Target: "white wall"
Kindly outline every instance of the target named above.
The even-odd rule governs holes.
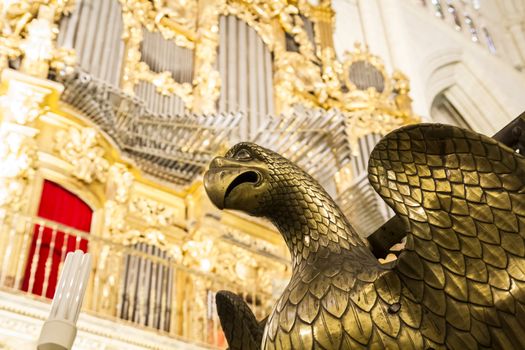
[[[497,42],[499,56],[493,56],[481,42],[477,44],[470,41],[467,33],[457,32],[450,23],[433,16],[428,9],[421,6],[414,0],[333,0],[336,17],[335,45],[338,53],[352,49],[354,38],[366,40],[373,53],[378,54],[384,59],[388,68],[395,67],[405,72],[411,80],[414,111],[426,120],[430,120],[430,112],[433,100],[439,94],[443,92],[473,128],[485,134],[492,134],[525,110],[525,74],[515,69],[518,51],[515,45],[509,52]],[[501,6],[494,2],[484,10],[491,11],[492,17],[487,21],[496,21],[497,16],[503,16]],[[514,2],[522,4],[524,0],[497,0]],[[349,22],[365,23],[360,26]],[[488,4],[489,0],[482,2],[482,6]]]

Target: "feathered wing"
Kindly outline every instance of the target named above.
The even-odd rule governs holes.
[[[241,297],[231,292],[225,291],[219,291],[216,295],[216,299],[217,309],[223,331],[224,331],[230,350],[259,350],[261,347],[262,335],[264,330],[265,320],[258,322],[250,308]]]
[[[452,126],[421,124],[400,129],[386,136],[372,152],[369,167],[369,180],[378,193],[404,221],[408,228],[407,245],[393,270],[400,278],[404,290],[402,300],[411,305],[421,304],[422,312],[415,317],[412,327],[419,327],[427,343],[454,349],[488,348],[525,349],[525,158],[490,138]]]

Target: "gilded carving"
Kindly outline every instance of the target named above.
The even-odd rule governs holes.
[[[144,243],[166,250],[172,251],[168,245],[166,239],[165,235],[160,231],[156,229],[152,228],[148,228],[144,230],[130,229],[125,233],[120,238],[123,243],[127,245],[132,246],[138,243]]]
[[[280,0],[271,2],[231,0],[209,1],[199,6],[195,0],[119,0],[122,5],[124,25],[123,38],[126,44],[122,84],[123,90],[133,94],[135,86],[142,80],[155,85],[159,94],[180,96],[187,109],[196,112],[215,113],[221,85],[219,73],[215,67],[219,37],[218,28],[219,15],[234,15],[244,20],[258,32],[262,39],[273,53],[275,94],[280,111],[286,113],[291,111],[294,104],[302,104],[309,107],[334,108],[353,114],[350,118],[363,119],[363,96],[371,108],[373,117],[379,115],[381,120],[391,118],[386,125],[402,125],[412,121],[410,100],[406,89],[396,77],[388,77],[379,59],[360,47],[341,62],[337,60],[330,42],[321,40],[320,33],[321,27],[332,21],[333,12],[328,1],[315,6],[305,0],[297,1]],[[33,3],[22,1],[9,5],[4,15],[6,19],[3,29],[3,46],[4,57],[17,57],[25,53],[23,68],[32,74],[44,76],[49,66],[55,69],[68,71],[75,61],[74,51],[54,46],[55,22],[72,7],[72,1],[38,2]],[[153,72],[141,58],[140,47],[143,29],[160,32],[167,40],[173,40],[177,45],[195,50],[194,80],[191,84],[176,82],[170,72]],[[359,59],[376,66],[385,77],[385,90],[380,93],[357,91],[355,86],[348,78],[348,68]],[[316,50],[305,28],[304,19],[310,20],[319,27],[315,34]],[[287,52],[283,38],[285,32],[297,43],[298,52]],[[348,92],[343,92],[342,85],[348,88]],[[372,124],[367,130],[375,130]],[[292,67],[302,67],[298,71]],[[53,6],[40,6],[45,3]]]
[[[27,125],[35,121],[37,117],[41,115],[43,111],[40,109],[40,105],[44,100],[45,95],[37,90],[32,89],[25,83],[17,81],[12,81],[10,84],[8,93],[0,97],[0,107],[2,111],[3,122],[11,122],[22,125]]]
[[[109,166],[109,162],[104,158],[105,150],[99,143],[99,136],[97,131],[93,128],[88,127],[82,128],[75,128],[73,127],[66,131],[62,130],[58,131],[55,136],[55,142],[54,149],[62,158],[70,163],[72,167],[71,175],[89,184],[94,181],[105,182],[107,178],[107,173]]]
[[[252,250],[263,254],[267,254],[272,255],[279,258],[282,254],[281,247],[276,246],[276,245],[262,239],[257,239],[253,236],[232,228],[225,227],[225,232],[223,236],[224,239],[230,240],[235,243],[240,244]]]
[[[398,70],[395,70],[392,76],[394,86],[393,87],[393,91],[395,95],[394,100],[398,111],[400,115],[411,116],[413,115],[412,108],[412,100],[409,95],[410,91],[410,83],[408,78],[405,74]]]
[[[211,0],[207,0],[201,5],[200,10],[199,25],[197,33],[198,39],[195,47],[195,51],[194,82],[193,80],[195,101],[193,111],[208,114],[216,111],[216,103],[219,97],[221,85],[220,74],[215,67],[217,58],[217,51],[219,40],[219,9],[215,3]]]
[[[56,23],[63,14],[67,14],[73,5],[73,0],[38,0],[34,1],[22,0],[20,1],[8,1],[0,4],[1,12],[1,30],[2,34],[0,42],[0,68],[7,68],[7,60],[23,57],[21,70],[29,74],[45,78],[50,65],[54,67],[69,68],[75,63],[74,53],[70,50],[56,48],[54,41],[57,31]]]
[[[198,11],[198,2],[195,0],[154,0],[153,3],[156,14],[154,18],[155,23],[158,29],[166,39],[173,39],[181,46],[189,48],[193,48],[196,34]]]
[[[53,22],[54,12],[52,9],[46,6],[41,6],[39,9],[38,17],[32,20],[26,27],[27,34],[25,38],[21,40],[20,47],[24,55],[21,67],[21,71],[39,77],[46,78],[48,73],[50,60],[53,58],[54,50],[54,39],[56,31],[56,27]]]
[[[134,87],[141,81],[146,81],[157,87],[157,91],[164,95],[169,95],[173,94],[179,96],[184,102],[187,109],[191,109],[193,100],[191,84],[185,83],[179,83],[174,80],[172,74],[168,71],[157,73],[153,72],[147,64],[141,61],[140,45],[143,39],[143,28],[152,31],[157,29],[157,25],[155,21],[156,15],[154,6],[150,1],[134,0],[120,0],[122,7],[122,11],[124,26],[123,40],[125,41],[127,49],[124,64],[122,87],[127,93],[134,94]],[[175,41],[178,45],[193,48],[193,43],[185,41],[185,35],[175,35]],[[166,37],[166,29],[160,31]]]
[[[133,197],[129,205],[129,209],[130,213],[140,217],[147,226],[157,228],[169,226],[173,224],[174,210],[161,203],[154,200],[142,197]]]
[[[28,203],[28,199],[26,195],[27,187],[34,175],[37,159],[37,148],[35,140],[29,135],[25,135],[19,131],[7,124],[0,125],[0,138],[2,141],[0,144],[0,208],[8,208],[15,211],[20,211]]]
[[[104,208],[105,217],[103,234],[107,236],[117,238],[122,234],[127,231],[126,217],[128,213],[130,192],[134,181],[134,177],[124,164],[115,163],[109,167],[106,185],[106,195],[107,199]]]

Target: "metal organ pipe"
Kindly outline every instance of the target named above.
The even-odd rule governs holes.
[[[254,29],[248,26],[248,32],[249,34],[247,43],[249,52],[248,60],[249,74],[248,78],[249,90],[249,98],[250,104],[247,110],[248,114],[246,118],[246,123],[248,124],[248,128],[252,130],[256,130],[253,124],[253,118],[252,114],[259,111],[257,98],[258,96],[257,92],[257,88],[256,59],[255,42],[257,39],[257,35]]]
[[[110,62],[114,62],[119,59],[118,47],[116,51],[111,45],[111,43],[117,42],[120,38],[122,32],[122,28],[117,21],[110,21],[107,32],[105,38],[104,45],[102,53],[105,57],[108,57]],[[110,81],[115,81],[117,72],[114,72],[110,64],[101,64],[102,72],[103,76],[108,77]],[[109,13],[114,13],[118,11],[119,4],[114,1],[106,1],[108,7],[109,5]]]
[[[248,94],[247,94],[250,81],[249,82],[248,77],[247,60],[242,58],[247,57],[247,49],[246,45],[240,44],[238,50],[239,57],[238,66],[239,69],[238,74],[238,81],[240,94],[239,95],[239,110],[246,111],[248,107]],[[246,43],[247,39],[247,26],[243,23],[237,20],[238,28],[238,33],[239,43]],[[243,125],[243,132],[246,136],[249,133],[248,124]]]
[[[89,45],[93,43],[86,42],[86,50],[91,50],[91,55],[84,55],[81,57],[83,61],[86,60],[91,64],[91,71],[94,76],[100,76],[100,68],[104,63],[103,61],[99,61],[104,41],[104,37],[108,35],[107,30],[108,23],[104,20],[107,18],[107,13],[109,10],[106,5],[110,2],[104,1],[93,1],[93,14],[96,14],[94,20],[90,21],[90,24],[88,33],[94,33],[94,41],[95,45]]]
[[[164,39],[160,33],[144,30],[143,41],[141,47],[142,60],[147,63],[151,70],[158,73],[165,71],[171,72],[175,81],[182,83],[191,83],[193,78],[193,51],[188,49],[177,46],[173,41]],[[148,82],[140,82],[135,91],[138,97],[144,100],[151,111],[166,116],[184,113],[185,107],[183,101],[176,95],[165,96],[159,93],[154,85]]]
[[[257,131],[263,124],[268,115],[274,113],[273,92],[273,73],[271,53],[254,29],[243,21],[234,16],[222,16],[220,20],[220,40],[218,56],[218,67],[222,80],[221,94],[218,105],[220,112],[243,112],[246,116],[241,123],[239,138],[244,139],[252,139]]]
[[[222,88],[221,95],[219,101],[219,112],[227,111],[226,100],[225,88],[227,72],[227,56],[225,48],[226,48],[227,38],[225,31],[227,27],[226,18],[225,16],[221,16],[219,22],[219,27],[221,28],[219,38],[218,68],[220,75],[222,84]]]
[[[228,16],[227,19],[227,45],[224,47],[227,49],[228,61],[226,78],[227,76],[226,85],[223,89],[223,91],[227,91],[227,106],[228,110],[235,108],[236,110],[238,102],[236,94],[238,89],[238,87],[236,83],[238,79],[236,69],[238,65],[237,48],[237,29],[236,27],[237,21],[236,17],[232,16]]]
[[[121,38],[123,25],[121,6],[117,0],[83,0],[77,2],[71,14],[62,18],[60,22],[60,29],[57,39],[58,46],[75,49],[81,68],[97,78],[104,80],[115,86],[119,84],[124,44]]]
[[[124,44],[121,38],[123,29],[122,10],[118,0],[80,0],[76,5],[71,14],[62,18],[60,24],[60,30],[57,40],[59,46],[76,49],[81,69],[93,76],[118,87],[120,82],[124,49]],[[191,83],[193,78],[193,51],[177,46],[173,41],[164,39],[160,33],[144,31],[144,38],[141,48],[142,58],[154,72],[171,71],[176,82],[185,83]],[[165,115],[180,114],[184,112],[184,104],[178,96],[164,96],[158,93],[154,85],[147,82],[140,82],[136,88],[136,95],[143,100],[152,112]]]
[[[261,39],[257,36],[257,41],[255,39],[257,64],[255,65],[257,72],[257,77],[256,81],[258,85],[257,87],[258,103],[258,109],[256,113],[252,113],[252,120],[251,127],[257,129],[259,128],[259,116],[264,116],[268,114],[268,112],[266,109],[266,101],[267,99],[265,85],[265,76],[264,71],[265,67],[264,62],[264,50],[265,46]]]
[[[274,109],[273,80],[273,74],[272,57],[270,51],[267,49],[264,50],[265,56],[265,63],[266,85],[265,83],[266,90],[267,112],[270,113],[274,113]]]

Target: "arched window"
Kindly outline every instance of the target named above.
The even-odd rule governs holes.
[[[87,253],[88,247],[88,241],[68,231],[65,227],[89,233],[91,225],[93,210],[76,195],[53,182],[45,180],[43,186],[38,212],[38,217],[43,221],[38,225],[34,225],[33,238],[30,247],[22,286],[22,290],[34,294],[52,298],[54,295],[60,267],[64,261],[67,253],[79,249]]]
[[[453,104],[447,97],[446,91],[436,96],[432,104],[431,111],[432,122],[440,123],[458,126],[467,129],[472,129],[470,125],[465,120],[461,114]]]

